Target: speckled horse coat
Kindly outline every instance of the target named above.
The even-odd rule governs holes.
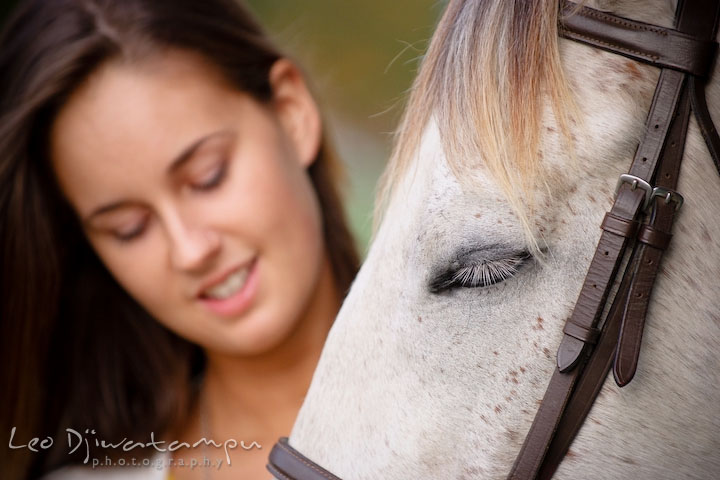
[[[575,157],[569,155],[551,108],[545,108],[539,130],[541,163],[552,179],[549,190],[539,190],[537,206],[528,218],[545,255],[542,261],[525,258],[528,247],[524,228],[502,189],[482,164],[458,172],[449,167],[440,125],[432,119],[423,127],[422,140],[409,168],[394,181],[394,191],[368,256],[331,331],[310,390],[289,441],[306,456],[345,479],[505,478],[533,419],[553,368],[564,322],[572,310],[600,233],[599,224],[611,205],[618,175],[627,171],[643,127],[659,70],[625,58],[565,40],[558,40],[564,75],[578,107],[578,121],[570,125]],[[716,281],[720,270],[720,181],[693,118],[690,127],[678,189],[687,201],[676,222],[673,243],[664,259],[648,317],[638,372],[633,382],[622,390],[608,380],[555,478],[564,479],[711,479],[720,476],[720,306]],[[506,280],[487,287],[432,290],[437,274],[472,256],[501,260],[519,256],[518,265]],[[586,3],[622,16],[671,27],[675,2],[639,0]],[[711,114],[720,121],[720,74],[716,71],[706,93]]]

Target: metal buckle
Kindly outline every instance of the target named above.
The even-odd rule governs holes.
[[[634,190],[639,187],[643,190],[645,194],[643,206],[643,210],[646,210],[650,204],[654,189],[650,184],[641,178],[630,174],[621,174],[616,185],[615,195],[617,195],[623,183],[627,183],[631,185],[631,190]]]
[[[651,199],[655,197],[663,197],[666,204],[668,204],[672,201],[676,202],[675,203],[675,211],[679,210],[683,204],[684,200],[683,196],[675,191],[669,190],[665,188],[661,187],[655,187],[652,192]]]

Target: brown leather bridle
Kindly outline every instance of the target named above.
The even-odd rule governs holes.
[[[637,367],[647,307],[663,253],[669,245],[674,218],[684,199],[676,190],[691,110],[695,116],[716,167],[720,174],[720,139],[707,109],[704,92],[706,80],[712,73],[717,46],[714,40],[720,15],[720,0],[679,0],[673,30],[623,18],[568,2],[561,2],[560,34],[564,37],[659,67],[661,71],[646,123],[644,136],[638,147],[628,173],[619,177],[615,202],[601,224],[602,233],[575,306],[563,329],[564,335],[557,353],[557,365],[535,418],[508,477],[513,480],[550,479],[563,459],[599,392],[611,367],[616,382],[621,388],[632,380]],[[281,480],[341,480],[298,452],[282,437],[270,453],[268,470]],[[603,320],[603,314],[611,288],[619,278],[621,283]],[[625,265],[622,275],[618,275],[621,265]]]

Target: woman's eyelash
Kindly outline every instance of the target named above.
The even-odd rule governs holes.
[[[145,227],[144,223],[133,229],[127,233],[115,233],[114,236],[116,240],[122,243],[126,243],[130,242],[141,235],[144,231]]]
[[[192,186],[193,189],[199,191],[206,191],[211,190],[219,185],[225,177],[227,166],[226,162],[222,162],[214,171],[212,175],[207,179],[199,183]],[[128,243],[134,240],[142,234],[145,228],[144,223],[126,233],[115,232],[113,235],[116,240],[121,243]]]
[[[225,175],[226,171],[226,162],[223,162],[215,171],[213,175],[208,179],[200,183],[193,186],[193,189],[201,191],[210,190],[214,188],[219,185],[222,181]]]
[[[485,260],[464,265],[456,269],[450,269],[431,282],[430,287],[431,292],[436,293],[455,288],[476,288],[485,287],[499,283],[515,275],[523,264],[531,257],[528,253],[523,253],[496,260]]]

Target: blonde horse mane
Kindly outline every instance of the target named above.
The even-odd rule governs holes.
[[[531,192],[545,179],[540,166],[539,135],[542,110],[541,93],[548,96],[561,132],[570,147],[569,119],[574,116],[575,108],[562,71],[558,47],[558,0],[543,0],[528,2],[493,0],[451,0],[440,22],[412,87],[407,107],[396,133],[393,152],[381,180],[376,203],[375,219],[377,228],[392,196],[393,188],[407,170],[417,152],[424,129],[432,116],[436,119],[449,167],[457,175],[481,159],[491,175],[498,183],[523,224],[531,251],[538,253],[539,247],[528,219],[533,203]]]

